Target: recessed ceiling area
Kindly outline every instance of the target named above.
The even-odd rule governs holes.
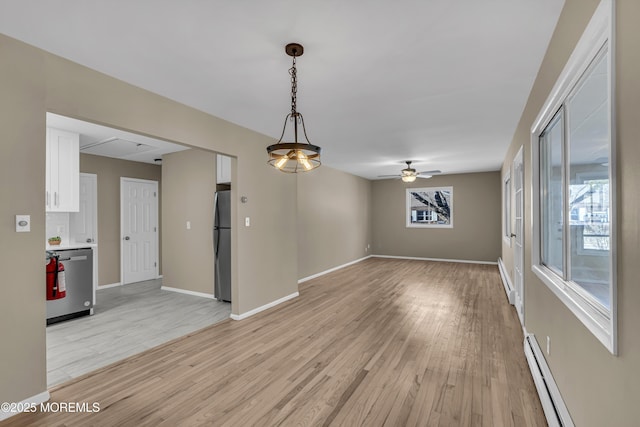
[[[96,155],[153,164],[161,164],[157,159],[161,159],[164,154],[190,149],[184,146],[157,139],[152,138],[91,123],[47,112],[47,127],[78,133],[80,137],[80,153]]]
[[[283,50],[287,43],[300,42],[306,53],[298,59],[298,110],[303,113],[310,142],[323,148],[322,164],[371,179],[398,172],[409,159],[418,170],[440,169],[444,174],[499,170],[513,136],[561,10],[564,0],[469,0],[329,1],[253,0],[237,2],[187,0],[179,2],[143,0],[132,2],[87,2],[79,0],[5,0],[0,15],[0,32],[114,77],[277,139],[281,133],[283,120],[290,108],[290,59]]]

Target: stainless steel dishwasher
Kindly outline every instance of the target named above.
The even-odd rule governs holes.
[[[59,299],[46,301],[47,321],[47,325],[74,318],[90,314],[93,306],[93,251],[89,248],[82,248],[80,249],[75,249],[47,251],[47,259],[53,256],[58,256],[60,262],[64,265],[66,288],[66,297]]]

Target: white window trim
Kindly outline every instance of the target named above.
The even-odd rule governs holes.
[[[504,175],[502,179],[502,216],[503,222],[502,227],[503,243],[509,247],[512,246],[511,238],[513,223],[512,219],[513,215],[512,211],[513,209],[513,185],[511,181],[511,170],[509,169]],[[508,210],[509,217],[507,218],[506,204],[509,203],[509,212]],[[509,186],[509,192],[507,196],[506,192],[507,182]]]
[[[613,34],[614,0],[601,0],[599,5],[543,106],[531,129],[532,159],[532,243],[532,270],[536,275],[594,335],[612,354],[617,355],[617,321],[616,244],[615,221],[617,217],[615,172],[616,148],[614,107],[615,103],[615,73],[613,69],[615,48]],[[540,234],[539,137],[558,110],[568,98],[573,89],[601,48],[608,41],[608,58],[610,101],[610,129],[611,135],[610,170],[611,218],[615,225],[610,228],[611,261],[610,272],[610,316],[604,313],[540,262]]]
[[[453,186],[446,187],[431,187],[409,188],[406,189],[405,198],[406,208],[405,212],[406,228],[453,228]],[[451,215],[449,224],[417,224],[411,222],[411,192],[420,191],[422,190],[438,190],[449,191],[451,195],[450,202],[450,213]]]

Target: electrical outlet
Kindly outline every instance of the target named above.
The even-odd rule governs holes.
[[[190,221],[186,221],[186,229],[189,230],[191,229],[191,223]]]
[[[548,335],[547,337],[546,350],[548,356],[550,353],[550,338]]]

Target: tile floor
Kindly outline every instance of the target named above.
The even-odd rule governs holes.
[[[97,291],[94,315],[88,316],[52,325],[47,327],[47,367],[48,387],[54,386],[94,370],[210,325],[229,318],[230,312],[230,304],[209,299],[168,291],[161,290],[161,278]]]

